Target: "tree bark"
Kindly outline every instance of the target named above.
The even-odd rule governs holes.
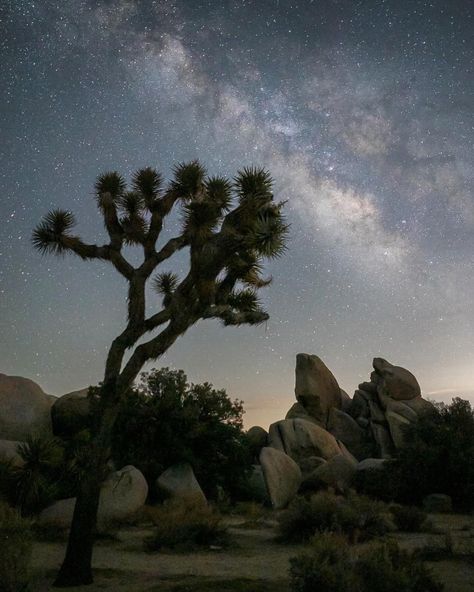
[[[76,501],[65,558],[54,584],[57,587],[68,587],[93,584],[92,572],[92,552],[96,529],[97,513],[99,501],[101,480],[101,471],[99,466],[95,466],[93,470],[89,471],[81,482],[79,494]]]

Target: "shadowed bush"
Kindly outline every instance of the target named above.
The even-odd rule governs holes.
[[[12,508],[5,503],[0,501],[0,592],[22,592],[28,590],[28,586],[30,578],[29,573],[29,563],[31,555],[31,533],[29,521],[21,517],[18,511]]]
[[[328,532],[344,534],[348,536],[352,542],[367,540],[377,536],[382,536],[394,528],[384,504],[363,496],[352,493],[345,497],[337,496],[330,491],[317,493],[309,498],[299,497],[292,502],[286,511],[279,516],[279,525],[280,539],[284,542],[303,542],[308,540],[317,533]]]
[[[372,544],[357,553],[341,535],[326,534],[314,537],[310,550],[290,560],[291,591],[296,592],[387,592],[442,592],[443,586],[434,581],[429,571],[418,558],[399,549],[395,543]]]
[[[161,506],[149,509],[149,515],[155,525],[154,535],[145,541],[146,548],[151,551],[158,551],[164,549],[171,549],[181,551],[186,551],[201,547],[208,547],[212,545],[221,545],[225,539],[225,529],[222,525],[220,514],[211,507],[204,503],[200,504],[192,501],[187,502],[182,500],[169,500]]]
[[[395,524],[400,531],[405,532],[420,532],[427,523],[427,514],[417,507],[415,506],[410,506],[394,505],[390,507],[390,511],[393,517]]]

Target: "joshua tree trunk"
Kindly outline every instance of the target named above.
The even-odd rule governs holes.
[[[97,515],[101,482],[99,470],[95,471],[89,471],[81,483],[79,494],[76,501],[71,529],[69,535],[66,555],[54,585],[58,587],[68,587],[91,584],[93,582],[91,562],[93,545],[95,536]]]

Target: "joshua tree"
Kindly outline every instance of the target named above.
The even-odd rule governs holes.
[[[70,211],[53,210],[46,215],[33,232],[33,245],[42,253],[60,255],[71,252],[86,260],[95,259],[110,262],[128,282],[128,317],[126,327],[113,341],[109,350],[94,423],[90,467],[80,484],[65,558],[55,584],[62,587],[92,583],[91,560],[101,481],[110,455],[111,437],[121,402],[145,363],[161,357],[183,333],[200,319],[219,319],[226,325],[261,324],[269,318],[258,300],[257,291],[272,281],[261,276],[264,260],[280,256],[284,250],[288,227],[282,214],[282,204],[273,200],[271,176],[264,169],[250,168],[240,171],[232,182],[222,177],[209,177],[198,161],[175,166],[173,180],[164,187],[162,176],[150,167],[135,172],[129,191],[123,177],[115,172],[100,175],[95,186],[97,204],[109,237],[104,245],[88,244],[71,232],[76,220]],[[156,248],[166,218],[179,203],[182,211],[182,224],[178,235]],[[156,272],[176,253],[184,249],[189,250],[189,269],[182,279],[168,271]],[[148,280],[163,299],[157,311],[149,314],[145,304],[145,290]],[[143,250],[143,262],[135,268],[125,257],[124,248],[133,244]],[[132,353],[124,363],[124,356],[129,349]]]

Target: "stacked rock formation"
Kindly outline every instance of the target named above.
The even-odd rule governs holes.
[[[288,412],[285,419],[271,424],[268,434],[259,426],[252,427],[248,433],[254,453],[258,461],[254,473],[254,481],[260,479],[270,501],[275,508],[284,507],[299,490],[314,490],[328,486],[341,490],[348,489],[356,471],[377,468],[403,444],[405,426],[417,420],[419,414],[431,409],[432,405],[421,397],[421,390],[415,377],[406,369],[393,365],[381,358],[375,358],[369,382],[362,383],[356,391],[352,399],[340,388],[335,377],[318,356],[306,354],[297,354],[295,392],[297,401]]]

